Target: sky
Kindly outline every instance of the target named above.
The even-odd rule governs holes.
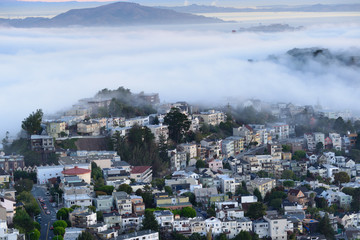
[[[178,5],[201,4],[211,5],[226,6],[234,6],[232,7],[241,6],[250,6],[271,5],[292,5],[311,4],[315,4],[319,3],[326,4],[338,4],[355,3],[359,3],[358,0],[308,0],[288,1],[290,0],[240,0],[242,1],[236,0],[169,0],[134,0],[128,2],[139,2],[145,4],[154,5],[158,5],[159,3],[163,5]],[[106,0],[77,0],[77,2],[110,2],[112,1]],[[41,0],[41,2],[69,2],[74,0]],[[39,2],[39,0],[23,0],[21,1],[35,2]],[[15,0],[6,0],[9,1],[17,1]]]
[[[301,31],[281,33],[240,33],[232,34],[230,26],[222,25],[213,28],[205,26],[178,27],[91,28],[51,29],[24,29],[0,28],[0,103],[2,114],[0,120],[0,136],[8,131],[14,136],[19,130],[23,119],[40,107],[47,115],[68,108],[79,99],[92,96],[99,90],[105,88],[113,89],[123,86],[135,92],[158,92],[162,101],[184,101],[214,105],[225,104],[229,101],[257,98],[267,101],[281,101],[302,104],[315,104],[318,99],[324,105],[334,108],[357,109],[360,101],[359,88],[359,68],[349,67],[330,62],[326,64],[311,62],[300,65],[287,57],[285,52],[294,48],[321,47],[330,49],[333,53],[350,54],[359,54],[360,44],[360,31],[359,24],[327,24],[310,26]],[[278,61],[269,60],[269,55],[278,56]]]

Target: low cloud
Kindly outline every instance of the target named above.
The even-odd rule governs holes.
[[[242,99],[254,97],[268,101],[282,101],[303,104],[315,104],[318,98],[325,105],[335,108],[346,108],[357,109],[357,105],[360,100],[359,89],[359,68],[336,65],[311,64],[299,70],[294,62],[286,59],[285,55],[288,50],[295,48],[319,47],[326,48],[335,53],[348,52],[360,48],[360,29],[358,25],[342,26],[327,25],[309,28],[302,31],[281,33],[231,33],[231,28],[227,31],[211,31],[202,29],[184,30],[184,27],[145,28],[21,29],[0,28],[0,100],[2,111],[0,122],[0,136],[9,130],[14,135],[20,129],[21,121],[37,108],[41,108],[48,114],[70,106],[81,98],[93,96],[97,91],[103,88],[113,89],[122,86],[129,88],[134,92],[159,92],[163,101],[177,101],[182,100],[207,104],[223,104],[234,98]],[[279,56],[280,60],[274,61],[269,59],[270,55]],[[230,27],[224,23],[224,28]]]

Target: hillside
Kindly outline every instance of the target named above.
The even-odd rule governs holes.
[[[190,24],[213,23],[220,23],[224,21],[218,19],[195,15],[187,13],[181,13],[173,10],[150,7],[143,6],[135,3],[122,2],[118,2],[92,8],[74,9],[58,15],[52,18],[36,18],[14,19],[0,19],[0,24],[16,27],[57,27],[80,26],[115,26],[148,25],[171,24]]]

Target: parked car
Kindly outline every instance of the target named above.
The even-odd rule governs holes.
[[[50,215],[50,211],[48,210],[47,209],[46,214]]]
[[[45,204],[43,207],[44,210],[47,210],[47,206]]]
[[[52,226],[51,225],[50,230],[53,230],[55,228]]]

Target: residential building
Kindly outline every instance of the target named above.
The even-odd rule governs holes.
[[[10,224],[13,222],[13,218],[16,212],[16,204],[15,197],[12,196],[4,192],[0,194],[0,210],[2,210],[0,216],[0,220],[3,220]]]
[[[91,120],[89,121],[84,121],[77,124],[77,130],[78,134],[88,136],[96,136],[100,135],[100,125],[97,121],[93,121]]]
[[[249,184],[252,191],[253,191],[257,188],[260,192],[263,198],[264,196],[265,198],[266,193],[276,186],[276,182],[275,179],[267,178],[257,178],[253,180],[251,180]]]
[[[31,135],[31,140],[30,138],[31,145],[31,149],[32,151],[41,152],[47,152],[45,153],[51,152],[55,152],[54,142],[53,137],[49,136],[41,135]]]
[[[217,172],[219,169],[223,169],[223,165],[222,161],[218,159],[214,159],[214,160],[208,162],[209,167],[212,171]]]
[[[46,131],[48,135],[55,139],[61,137],[69,135],[69,130],[66,130],[66,122],[62,121],[54,121],[52,122],[46,122]]]
[[[194,143],[185,143],[178,145],[178,147],[181,153],[182,152],[187,152],[185,153],[189,154],[190,159],[197,157],[197,145]]]
[[[130,173],[130,178],[133,179],[137,182],[141,182],[150,183],[152,180],[152,167],[150,166],[133,166]]]
[[[204,123],[208,124],[209,125],[215,126],[220,124],[221,122],[225,122],[226,118],[224,113],[219,111],[211,110],[210,110],[206,112],[202,112],[199,114],[194,114],[195,117],[200,117]]]
[[[109,213],[103,213],[104,222],[108,227],[109,228],[116,227],[120,227],[122,220],[120,213],[116,212],[113,212]]]
[[[222,223],[218,218],[212,217],[205,220],[206,232],[211,232],[213,237],[218,235],[222,233]]]
[[[97,210],[97,211],[110,212],[112,210],[113,206],[113,196],[105,195],[101,195],[94,199],[95,206]]]
[[[338,151],[341,151],[342,147],[342,142],[340,134],[336,133],[329,133],[329,137],[331,140],[333,148]]]
[[[121,215],[126,214],[131,214],[132,212],[132,204],[130,196],[125,192],[119,191],[121,192],[116,192],[116,191],[112,193],[112,194],[114,201],[116,207],[118,211]]]
[[[92,205],[92,201],[91,192],[90,186],[85,185],[83,186],[65,186],[63,189],[64,193],[63,196],[63,200],[64,206],[68,208],[72,206],[73,205],[77,205],[83,207],[87,207]]]
[[[289,138],[289,125],[285,123],[271,123],[273,124],[269,124],[269,127],[275,130],[272,137],[275,139],[283,140]]]
[[[138,231],[122,235],[121,235],[115,238],[118,240],[141,240],[139,239],[146,240],[159,240],[159,234],[158,232],[154,232],[150,230],[144,230],[142,231]]]
[[[313,134],[309,133],[305,133],[304,136],[307,148],[310,151],[314,151],[316,148],[316,144]]]
[[[185,207],[192,207],[192,205],[189,201],[189,197],[183,196],[173,196],[171,197],[155,197],[155,201],[156,207],[163,208],[172,209],[181,209]]]
[[[258,235],[260,239],[264,238],[269,236],[269,223],[263,219],[261,219],[259,220],[253,221],[253,232]]]
[[[241,185],[239,184],[241,183],[236,182],[234,178],[230,178],[229,176],[225,175],[219,175],[218,177],[220,181],[220,186],[221,190],[223,193],[227,193],[230,192],[234,194],[236,190],[237,186]]]
[[[313,133],[315,144],[322,143],[324,147],[325,145],[325,134],[320,132],[315,132]]]
[[[269,224],[269,227],[268,236],[272,238],[270,239],[276,240],[280,240],[287,239],[287,227],[288,223],[286,218],[275,215],[267,215],[263,217]]]
[[[85,228],[91,225],[93,225],[97,223],[97,220],[96,213],[91,211],[92,210],[85,209],[85,210],[78,208],[73,211],[74,212],[69,213],[69,218],[71,221],[71,225],[72,227]]]
[[[166,142],[169,137],[169,133],[168,126],[164,125],[161,124],[161,123],[158,125],[149,125],[145,126],[148,127],[153,135],[154,135],[156,143],[157,142],[159,142],[160,138],[160,136],[163,136],[163,138]]]
[[[0,169],[0,185],[4,185],[5,183],[9,183],[10,181],[10,174],[6,172],[6,171],[1,168]]]
[[[79,166],[74,166],[74,168],[72,168],[66,169],[61,172],[63,175],[64,176],[77,176],[83,180],[87,183],[90,184],[91,182],[91,171],[90,169],[86,169],[78,167]]]
[[[18,240],[20,236],[19,235],[19,230],[15,229],[9,229],[7,225],[7,222],[3,220],[0,220],[0,239],[5,240]]]
[[[143,198],[140,196],[135,195],[131,195],[130,197],[132,204],[132,211],[137,215],[143,215],[145,212],[145,205],[143,201]]]
[[[38,166],[36,171],[37,173],[37,183],[40,184],[45,184],[49,181],[48,180],[52,178],[63,177],[63,175],[62,173],[64,169],[64,166],[60,165],[57,165],[53,166]]]
[[[161,228],[170,229],[172,229],[172,226],[174,221],[174,217],[173,213],[169,210],[162,210],[158,211],[154,211],[153,213],[158,223]]]
[[[0,168],[1,168],[7,172],[10,173],[12,173],[17,170],[22,170],[25,166],[24,160],[24,156],[20,155],[11,155],[5,156],[5,154],[4,152],[0,152]]]

